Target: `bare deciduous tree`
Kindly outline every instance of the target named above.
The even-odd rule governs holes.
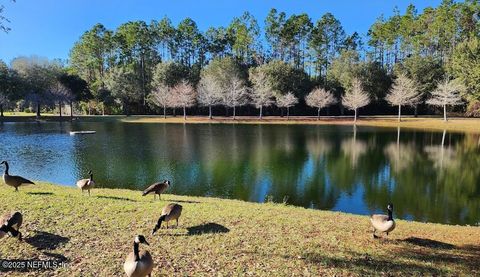
[[[452,106],[459,105],[463,104],[460,94],[466,88],[457,80],[450,80],[446,79],[439,82],[435,90],[431,92],[432,97],[426,101],[427,104],[435,106],[443,106],[444,121],[447,121],[447,113],[446,109],[448,105]]]
[[[227,84],[226,89],[223,93],[223,97],[222,102],[227,107],[233,108],[233,118],[235,121],[236,113],[236,107],[244,106],[244,105],[248,104],[249,100],[249,91],[245,83],[245,81],[238,76],[234,74],[229,80]]]
[[[401,122],[401,107],[409,105],[412,106],[418,104],[421,95],[419,91],[416,83],[405,75],[401,73],[394,82],[391,88],[385,98],[387,102],[394,106],[398,106],[398,121]]]
[[[354,123],[357,119],[357,112],[358,108],[364,107],[370,103],[370,98],[367,92],[364,91],[363,86],[360,80],[355,77],[352,81],[352,85],[350,89],[343,95],[342,100],[342,105],[355,112],[354,119]]]
[[[286,93],[288,94],[282,95],[277,97],[277,101],[276,102],[278,107],[281,108],[286,108],[287,112],[287,121],[289,118],[289,110],[290,108],[298,103],[298,98],[291,92]]]
[[[317,116],[317,120],[319,120],[320,116],[320,111],[321,109],[329,106],[336,103],[337,101],[336,99],[331,92],[328,91],[323,88],[316,88],[310,92],[306,97],[305,100],[307,105],[311,107],[314,107],[318,109]]]
[[[196,91],[187,81],[183,80],[176,85],[171,89],[171,96],[169,102],[173,107],[183,107],[183,111],[184,119],[186,119],[186,108],[195,105],[197,93]]]
[[[217,82],[211,76],[207,75],[202,77],[199,83],[197,88],[198,94],[198,101],[201,105],[208,106],[209,110],[209,119],[212,119],[212,106],[218,105],[222,100],[221,88]]]
[[[275,103],[274,96],[274,92],[272,88],[269,80],[267,76],[263,72],[255,71],[250,77],[253,84],[253,88],[251,94],[252,102],[255,106],[255,107],[259,109],[259,118],[262,119],[263,113],[263,107],[267,107],[272,105]]]
[[[153,104],[155,105],[163,108],[163,115],[165,119],[166,117],[166,109],[168,105],[169,107],[170,95],[170,88],[165,85],[161,84],[156,87],[150,95],[150,99]]]

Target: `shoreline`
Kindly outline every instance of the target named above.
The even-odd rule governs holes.
[[[267,116],[260,120],[255,116],[239,116],[234,121],[232,117],[214,117],[211,119],[205,116],[191,116],[184,120],[182,116],[162,118],[164,116],[152,115],[134,115],[130,116],[117,115],[74,116],[74,122],[91,122],[118,121],[128,123],[165,123],[188,124],[260,124],[283,125],[309,125],[364,126],[375,127],[402,128],[418,130],[439,131],[449,131],[467,133],[480,133],[480,119],[474,118],[452,117],[446,122],[437,117],[403,117],[400,123],[395,116],[368,116],[360,117],[355,124],[351,116],[344,116],[322,117],[318,121],[316,117],[308,116],[291,116],[288,121],[286,117],[272,116]],[[34,116],[7,116],[0,118],[0,122],[40,122],[61,121],[70,122],[70,117],[66,116],[61,117],[53,115],[46,115],[38,119]]]
[[[1,259],[14,260],[37,259],[45,260],[58,259],[66,261],[67,267],[45,272],[33,271],[26,274],[32,276],[94,275],[115,276],[123,274],[123,261],[127,253],[131,251],[131,242],[135,234],[145,234],[151,246],[141,248],[149,250],[155,261],[154,275],[209,275],[213,274],[270,276],[273,272],[276,276],[305,275],[332,275],[351,276],[388,274],[393,275],[474,275],[480,273],[480,227],[448,225],[397,220],[397,228],[386,238],[376,240],[372,238],[368,216],[364,216],[332,211],[318,210],[272,203],[253,203],[237,200],[164,194],[161,200],[153,201],[153,195],[142,197],[140,191],[121,189],[93,189],[91,197],[84,195],[76,188],[43,183],[22,187],[17,193],[10,187],[0,183],[1,212],[19,210],[24,214],[24,224],[21,229],[24,235],[24,242],[20,243],[12,238],[4,238],[0,247]],[[155,235],[151,236],[151,230],[157,219],[163,206],[171,202],[180,203],[184,208],[178,229],[162,229]],[[11,272],[15,276],[24,276],[25,273]]]

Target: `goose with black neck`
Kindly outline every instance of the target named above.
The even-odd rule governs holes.
[[[15,191],[18,191],[18,187],[28,184],[33,184],[35,183],[31,181],[20,176],[16,176],[12,175],[9,174],[9,165],[7,161],[2,161],[0,164],[4,165],[5,166],[5,170],[3,175],[3,179],[4,183],[15,188]]]

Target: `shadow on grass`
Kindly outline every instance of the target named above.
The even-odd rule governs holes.
[[[458,246],[443,242],[434,240],[412,237],[401,240],[384,241],[375,246],[381,248],[383,244],[388,244],[393,243],[395,247],[384,252],[383,250],[377,255],[372,255],[347,250],[338,257],[334,254],[330,255],[321,251],[304,253],[300,256],[293,256],[278,254],[267,254],[266,257],[280,257],[287,260],[303,260],[305,263],[319,265],[322,267],[344,270],[353,274],[366,275],[391,275],[395,276],[400,275],[408,276],[415,275],[429,275],[438,276],[450,275],[454,276],[467,274],[473,276],[480,275],[480,245],[472,245]]]
[[[392,253],[395,255],[399,255],[406,258],[414,259],[420,261],[425,261],[438,263],[453,268],[461,266],[471,270],[473,275],[480,274],[480,267],[477,265],[480,264],[480,246],[473,245],[457,246],[448,243],[427,239],[414,237],[410,237],[401,241],[408,245]],[[420,247],[413,248],[412,245]]]
[[[69,238],[54,234],[46,232],[40,231],[36,231],[35,235],[27,238],[26,237],[25,242],[38,249],[36,250],[53,250],[66,243],[70,240]]]
[[[125,197],[108,196],[96,196],[96,198],[103,199],[119,200],[124,201],[137,202],[137,200],[130,199]]]
[[[400,241],[404,242],[418,246],[441,249],[453,249],[456,247],[455,246],[451,244],[433,240],[429,239],[413,237],[408,238]]]
[[[0,272],[34,272],[45,271],[49,270],[52,271],[58,269],[62,267],[68,266],[69,259],[63,255],[54,253],[47,252],[42,253],[51,259],[0,259]]]
[[[350,271],[359,272],[362,274],[371,275],[369,274],[380,275],[384,274],[391,275],[396,275],[402,273],[426,273],[436,275],[445,275],[446,272],[435,267],[424,265],[404,262],[394,258],[391,260],[374,258],[367,254],[351,253],[353,257],[344,258],[332,257],[316,253],[307,253],[303,258],[309,263],[319,264],[326,267],[331,267],[339,269],[344,269]]]
[[[51,192],[27,192],[27,194],[32,195],[53,195],[53,193]]]
[[[190,236],[195,235],[210,234],[214,234],[227,233],[231,230],[222,225],[215,223],[205,223],[207,224],[203,224],[187,228],[188,234]]]

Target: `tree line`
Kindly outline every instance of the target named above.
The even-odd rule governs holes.
[[[290,115],[292,107],[297,115],[320,114],[322,108],[329,115],[343,114],[349,109],[356,115],[359,109],[368,114],[394,113],[394,106],[400,118],[402,107],[416,114],[442,112],[446,118],[447,108],[471,116],[480,116],[480,59],[479,26],[480,4],[473,0],[457,3],[451,0],[445,0],[437,7],[424,9],[420,14],[412,4],[402,14],[396,7],[391,17],[379,17],[364,37],[357,33],[347,34],[340,21],[328,12],[315,21],[305,13],[291,15],[272,9],[264,20],[264,29],[260,28],[256,19],[248,12],[234,18],[227,27],[211,27],[202,33],[193,19],[187,18],[175,25],[166,17],[160,20],[126,22],[113,31],[98,23],[83,34],[73,46],[67,62],[31,57],[17,57],[9,65],[0,62],[0,109],[29,109],[37,112],[67,105],[79,112],[94,114],[126,114],[175,113],[177,109],[195,114],[260,115]]]

